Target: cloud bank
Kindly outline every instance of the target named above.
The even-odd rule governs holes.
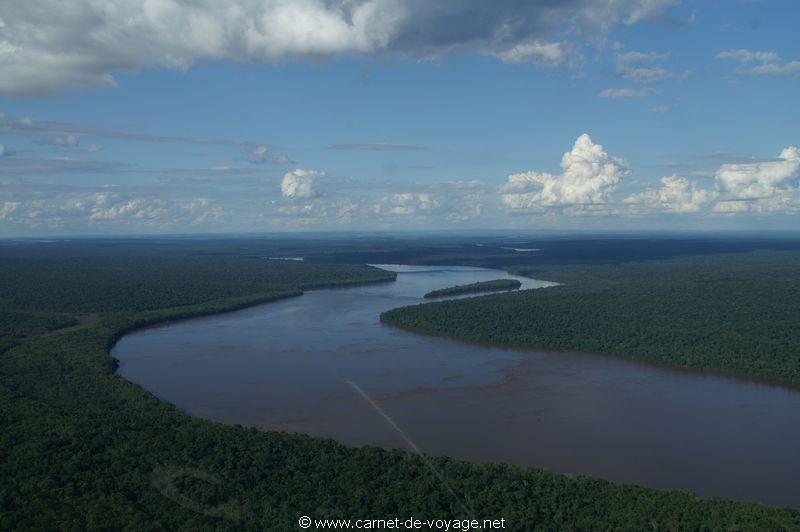
[[[673,213],[693,213],[701,211],[719,196],[718,192],[701,188],[684,177],[674,175],[661,178],[661,187],[652,188],[641,193],[631,195],[624,200],[625,204],[636,205],[642,205],[649,209]]]
[[[571,38],[602,39],[614,26],[631,24],[660,15],[665,6],[676,4],[678,0],[526,0],[435,2],[424,0],[238,0],[227,1],[131,0],[77,0],[70,2],[51,0],[0,3],[0,94],[48,94],[75,87],[116,85],[115,73],[153,67],[185,69],[202,60],[229,60],[267,63],[287,59],[319,60],[341,55],[392,56],[426,59],[454,52],[474,52],[492,55],[510,63],[528,61],[550,65],[561,63],[568,56],[566,41]]]
[[[704,188],[684,177],[674,175],[661,178],[661,185],[627,197],[623,203],[639,207],[641,213],[651,209],[664,212],[681,213],[707,212],[728,214],[747,213],[774,213],[791,214],[800,212],[800,150],[794,146],[789,146],[781,151],[778,157],[772,160],[741,163],[726,163],[719,166],[714,175],[714,188]]]

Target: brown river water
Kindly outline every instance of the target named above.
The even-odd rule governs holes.
[[[423,294],[434,289],[498,278],[515,278],[523,282],[523,289],[545,289],[546,282],[511,276],[501,271],[470,267],[382,266],[399,272],[396,282],[343,289],[308,291],[304,295],[239,311],[157,326],[124,336],[111,351],[120,361],[120,374],[193,415],[207,419],[333,438],[348,444],[412,449],[411,442],[423,452],[482,462],[503,462],[656,487],[687,489],[702,495],[759,501],[771,505],[800,507],[800,393],[786,388],[711,375],[674,370],[598,355],[498,348],[409,333],[378,323],[382,311],[423,301]]]

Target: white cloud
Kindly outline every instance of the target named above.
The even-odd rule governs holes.
[[[75,135],[66,135],[64,136],[57,136],[52,139],[52,144],[61,147],[77,147],[79,144],[79,142]]]
[[[182,198],[144,192],[140,189],[125,189],[109,186],[91,188],[40,183],[28,183],[20,182],[0,194],[4,196],[14,195],[18,197],[9,201],[0,201],[0,220],[4,221],[3,233],[13,227],[23,231],[79,231],[84,230],[105,232],[106,230],[153,231],[174,230],[218,221],[224,210],[206,198]]]
[[[674,175],[661,178],[661,187],[652,188],[643,192],[629,196],[623,201],[628,204],[641,205],[663,211],[675,213],[692,213],[701,211],[720,195],[717,191],[699,188],[695,183],[691,183],[687,178]]]
[[[263,144],[255,146],[249,151],[248,156],[248,162],[255,164],[263,164],[268,161],[268,157],[269,147]]]
[[[311,198],[318,195],[314,188],[315,180],[326,175],[325,172],[304,169],[300,168],[284,174],[281,184],[281,191],[283,196],[287,198]]]
[[[228,168],[216,168],[210,174],[216,180],[196,179],[197,169],[185,169],[185,175],[191,179],[159,180],[157,184],[115,185],[95,186],[73,179],[40,181],[22,176],[0,177],[0,205],[5,217],[0,223],[0,234],[11,235],[57,233],[167,232],[273,229],[286,227],[353,228],[444,226],[466,223],[484,213],[483,205],[490,203],[495,213],[501,204],[495,188],[473,180],[413,183],[407,180],[388,182],[384,180],[360,182],[348,177],[324,178],[325,173],[299,168],[276,182],[251,166],[247,170],[260,178],[244,182],[248,186],[230,186],[231,177],[236,178],[237,174],[227,174]]]
[[[775,52],[755,51],[751,51],[744,49],[739,49],[735,50],[728,50],[718,53],[715,57],[718,59],[734,59],[744,63],[761,63],[748,69],[744,69],[737,71],[740,73],[760,75],[780,75],[797,78],[800,77],[800,61],[797,60],[781,63],[779,55]]]
[[[276,158],[275,163],[280,165],[291,164],[295,162],[285,154],[282,154]]]
[[[11,202],[5,201],[0,208],[0,220],[4,220],[10,216],[14,211],[16,211],[20,204],[19,202]]]
[[[739,200],[721,200],[714,205],[713,210],[714,212],[731,214],[742,213],[746,212],[750,210],[750,205],[748,202]]]
[[[594,143],[588,134],[582,134],[576,141],[572,149],[563,155],[561,165],[563,172],[559,174],[543,173],[532,171],[510,175],[506,184],[500,188],[502,202],[511,209],[541,210],[556,206],[603,204],[608,202],[618,183],[628,172],[624,161],[609,155],[600,144]]]
[[[668,106],[663,105],[661,106],[656,106],[648,109],[649,112],[662,114],[667,112],[669,108],[668,107]]]
[[[0,144],[0,157],[14,155],[14,152],[9,148],[2,144]]]
[[[729,195],[734,199],[760,199],[773,197],[783,189],[797,185],[798,172],[800,171],[800,150],[794,146],[784,148],[776,160],[750,163],[724,164],[716,171],[715,180],[718,188]]]
[[[714,58],[721,59],[735,59],[744,62],[751,62],[772,63],[778,60],[779,58],[778,54],[774,52],[756,51],[752,51],[744,49],[732,49],[723,51],[717,54]]]
[[[643,98],[658,93],[658,91],[652,88],[635,89],[627,88],[622,88],[620,89],[607,89],[598,94],[598,97],[603,98],[615,99],[626,98]]]
[[[728,215],[747,213],[780,213],[787,214],[800,212],[800,188],[797,181],[800,176],[800,149],[790,146],[782,151],[778,158],[768,161],[722,164],[715,173],[714,188],[702,188],[685,177],[674,175],[661,178],[661,185],[627,197],[624,202],[638,212],[649,210],[677,213],[694,213],[704,211]]]
[[[800,61],[792,61],[782,64],[768,64],[757,66],[751,69],[751,73],[755,74],[784,75],[792,77],[796,77],[800,76]]]
[[[503,62],[512,64],[528,62],[532,62],[538,65],[549,66],[558,66],[568,59],[569,55],[569,51],[562,43],[556,42],[547,42],[533,41],[535,42],[520,43],[506,50],[494,54]]]
[[[89,221],[95,222],[100,221],[116,221],[124,219],[155,220],[159,218],[168,211],[162,200],[150,198],[138,198],[109,204],[108,198],[102,196],[96,200],[96,204],[91,208],[91,212],[88,217]]]
[[[383,215],[409,215],[430,213],[436,210],[440,206],[439,202],[432,194],[426,193],[409,193],[392,194],[384,197],[377,203],[373,206],[373,210],[376,214]]]
[[[673,0],[526,0],[498,3],[473,0],[454,2],[432,2],[425,0],[232,0],[228,1],[118,0],[113,2],[38,0],[0,3],[0,19],[5,20],[0,43],[0,94],[44,94],[81,86],[114,86],[116,73],[151,67],[184,69],[201,60],[227,60],[273,62],[283,59],[302,58],[315,60],[344,55],[392,55],[424,59],[456,52],[470,51],[487,54],[510,53],[509,59],[526,57],[548,65],[560,60],[559,50],[549,44],[565,35],[601,39],[615,26],[658,16]]]

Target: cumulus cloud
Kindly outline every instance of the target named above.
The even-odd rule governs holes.
[[[311,198],[318,195],[314,188],[315,180],[326,175],[325,172],[304,169],[299,168],[284,174],[281,184],[281,191],[283,196],[287,198]]]
[[[107,194],[98,194],[94,196],[95,202],[91,209],[87,219],[92,222],[103,221],[115,221],[123,219],[153,220],[159,218],[168,211],[164,201],[157,198],[138,198],[114,202],[109,201]]]
[[[255,164],[263,164],[268,161],[268,157],[269,147],[263,144],[255,146],[249,151],[248,156],[248,162]]]
[[[721,165],[715,176],[715,181],[719,189],[738,200],[758,199],[769,198],[792,186],[796,187],[798,175],[800,168],[800,150],[793,145],[782,150],[777,159],[769,161],[746,163],[730,163]]]
[[[793,145],[784,149],[775,160],[741,163],[727,163],[720,165],[714,175],[714,188],[704,188],[684,177],[674,175],[662,178],[660,186],[650,188],[643,192],[628,196],[623,202],[640,212],[648,209],[676,213],[692,213],[707,211],[729,215],[752,212],[765,213],[781,212],[786,214],[800,212],[800,188],[797,181],[800,176],[800,150]]]
[[[4,218],[0,224],[0,234],[11,235],[57,233],[151,232],[209,230],[269,229],[307,227],[394,228],[468,223],[484,213],[484,205],[489,205],[490,212],[497,212],[501,203],[495,188],[474,180],[459,180],[435,182],[388,182],[384,180],[361,182],[345,177],[327,178],[324,172],[298,168],[277,180],[263,175],[263,171],[249,165],[244,168],[226,168],[196,169],[176,169],[153,184],[91,186],[84,180],[48,178],[42,181],[12,174],[6,178],[0,175],[0,205]],[[241,169],[250,173],[240,176]]]
[[[661,186],[649,189],[644,192],[628,196],[623,202],[627,204],[641,205],[663,211],[675,213],[692,213],[701,211],[720,195],[715,190],[703,189],[692,183],[687,178],[674,175],[661,178]]]
[[[643,98],[657,93],[659,91],[648,87],[649,88],[637,89],[626,88],[614,89],[607,89],[598,94],[598,97],[611,99],[632,98]]]
[[[0,157],[9,156],[14,155],[14,152],[9,148],[2,144],[0,144]]]
[[[500,188],[502,202],[510,209],[540,210],[557,206],[603,204],[607,202],[621,180],[628,172],[626,165],[621,159],[610,156],[604,149],[602,145],[594,143],[588,134],[582,134],[576,141],[572,149],[564,154],[561,161],[562,173],[558,174],[531,171],[510,175],[506,184]]]
[[[501,3],[470,0],[443,3],[424,0],[248,0],[179,2],[174,0],[96,2],[92,0],[78,0],[68,3],[52,0],[0,3],[0,17],[4,22],[0,44],[0,94],[52,93],[66,88],[115,85],[114,73],[152,67],[186,69],[201,60],[273,61],[295,58],[321,59],[344,55],[371,55],[431,58],[454,52],[472,51],[487,54],[504,54],[509,61],[534,60],[546,65],[562,61],[563,52],[555,42],[565,35],[603,38],[613,27],[655,17],[676,0],[513,0]]]
[[[0,228],[1,233],[16,227],[23,232],[28,231],[36,232],[85,230],[100,231],[110,230],[119,231],[126,228],[131,231],[174,230],[218,221],[224,210],[207,198],[173,197],[149,193],[139,189],[126,189],[108,186],[95,188],[37,183],[17,182],[0,193],[0,220],[4,220],[4,227]],[[2,202],[2,197],[11,194],[19,196]]]
[[[295,162],[291,158],[284,154],[281,155],[280,155],[275,159],[275,163],[278,164],[282,165],[291,164]]]

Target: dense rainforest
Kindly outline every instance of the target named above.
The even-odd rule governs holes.
[[[494,280],[484,281],[461,285],[430,291],[423,296],[426,298],[434,298],[459,295],[500,291],[506,291],[520,288],[521,282],[517,280],[509,279],[498,279]]]
[[[800,385],[800,251],[760,251],[751,253],[707,255],[659,261],[603,265],[573,265],[509,268],[513,273],[562,283],[557,287],[426,304],[391,310],[380,316],[383,322],[414,331],[478,342],[555,350],[574,350],[603,353],[685,368],[711,371]]]
[[[123,332],[145,324],[220,311],[299,294],[304,288],[392,280],[394,275],[371,267],[263,260],[241,247],[235,252],[225,245],[151,243],[139,241],[128,244],[59,243],[55,245],[28,243],[0,247],[0,313],[2,340],[0,370],[0,529],[164,529],[297,530],[297,517],[456,517],[505,518],[510,530],[685,529],[800,529],[800,511],[724,500],[704,500],[686,492],[657,490],[504,465],[476,464],[444,458],[425,459],[417,455],[369,447],[353,448],[328,440],[222,424],[193,418],[118,376],[108,349]],[[772,255],[758,259],[772,264],[773,282],[786,281],[786,260]],[[592,274],[578,269],[549,277],[569,285]],[[735,272],[724,279],[725,287],[755,290],[741,275]],[[616,282],[602,271],[588,298]],[[697,278],[694,285],[723,294],[712,277]],[[529,295],[488,296],[486,302]],[[461,315],[471,307],[452,307]],[[436,313],[438,302],[424,309]],[[776,341],[793,341],[789,333]]]

